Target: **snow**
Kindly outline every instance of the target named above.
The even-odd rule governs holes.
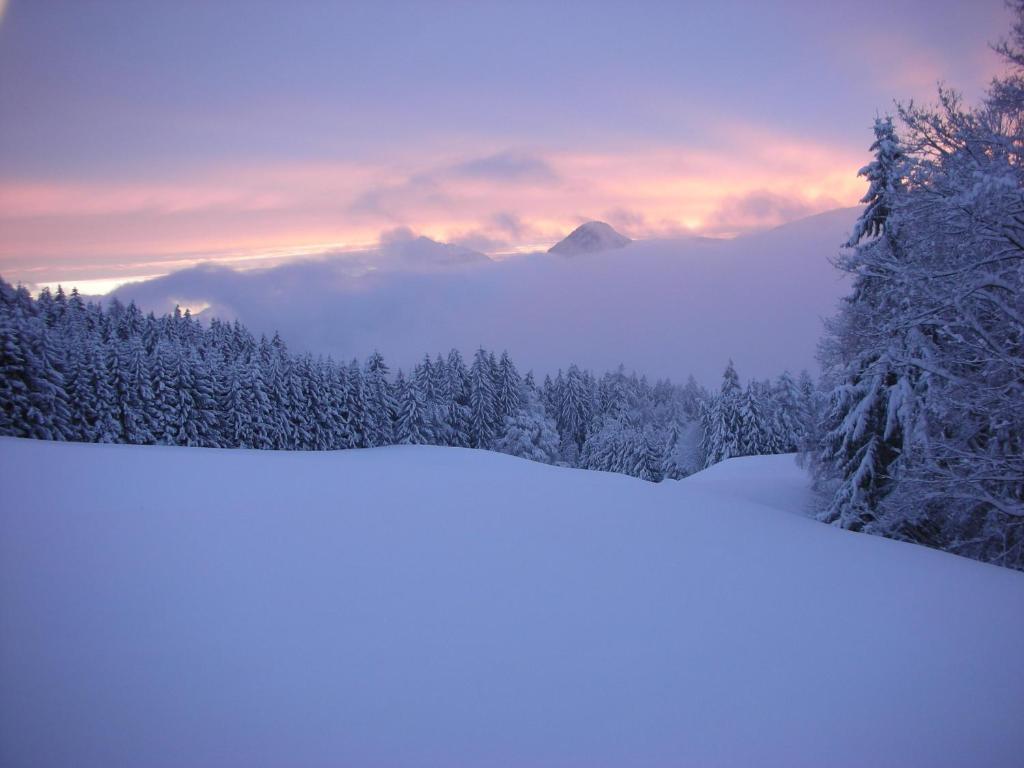
[[[605,222],[591,221],[583,224],[578,227],[566,237],[550,248],[548,252],[568,256],[592,253],[625,247],[632,241],[618,232]]]
[[[412,446],[313,454],[53,443],[0,438],[0,476],[6,497],[0,511],[0,764],[15,766],[205,765],[514,766],[996,766],[1020,765],[1024,703],[1024,575],[931,550],[835,529],[796,515],[808,501],[804,476],[790,455],[732,460],[683,481],[652,484],[618,475],[557,468],[481,451]]]

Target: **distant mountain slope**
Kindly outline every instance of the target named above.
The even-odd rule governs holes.
[[[1024,574],[897,542],[846,532],[801,517],[807,482],[790,455],[733,460],[686,480],[656,485],[618,475],[557,468],[481,451],[411,446],[324,454],[51,443],[2,438],[0,442],[0,607],[0,764],[7,766],[233,765],[544,766],[987,766],[1018,766],[1024,746],[1019,720],[1024,708]]]
[[[257,333],[279,330],[291,346],[346,359],[379,349],[393,366],[408,367],[426,353],[458,348],[468,352],[480,345],[507,350],[524,366],[545,373],[572,362],[601,370],[623,364],[653,377],[683,378],[690,373],[715,386],[728,358],[733,358],[742,376],[772,376],[784,369],[814,368],[822,317],[830,316],[848,287],[830,262],[850,231],[858,209],[842,209],[732,241],[697,239],[634,241],[628,245],[628,259],[618,250],[591,253],[585,258],[553,258],[546,254],[515,257],[496,263],[484,257],[462,265],[406,267],[392,257],[370,272],[373,262],[341,257],[290,263],[268,270],[237,272],[224,268],[201,267],[118,289],[116,296],[162,312],[176,303],[211,307],[208,312],[239,318]]]
[[[576,228],[573,232],[550,248],[548,252],[563,255],[575,255],[598,252],[623,247],[631,242],[630,238],[620,234],[609,225],[599,221],[590,221]]]

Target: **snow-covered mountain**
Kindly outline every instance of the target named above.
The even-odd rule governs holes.
[[[583,224],[578,227],[566,237],[550,248],[548,252],[565,256],[593,253],[613,249],[621,248],[632,242],[629,238],[619,233],[606,223],[598,221],[591,221]]]
[[[1024,708],[1024,574],[889,540],[842,531],[805,518],[807,480],[789,455],[731,460],[685,480],[656,485],[618,475],[556,468],[483,451],[416,447],[312,453],[56,443],[1,438],[0,593],[3,630],[0,652],[0,764],[8,766],[218,765],[659,766],[1017,766],[1024,747],[1019,721]]]
[[[291,347],[345,360],[380,350],[392,366],[408,367],[430,353],[457,347],[470,354],[479,345],[508,352],[525,368],[549,373],[572,362],[595,369],[612,369],[620,363],[650,376],[683,379],[690,373],[715,386],[730,356],[742,376],[773,377],[784,369],[814,368],[822,318],[832,315],[847,286],[831,262],[857,215],[857,209],[842,209],[734,240],[689,239],[634,241],[627,246],[628,258],[619,249],[593,253],[584,258],[554,258],[544,252],[494,261],[481,256],[460,264],[431,265],[430,259],[448,261],[443,245],[393,237],[399,245],[421,255],[416,258],[392,254],[353,260],[351,255],[288,263],[272,269],[241,272],[222,267],[202,266],[118,289],[116,296],[162,313],[175,305],[209,306],[207,313],[239,319],[255,332],[280,331]]]

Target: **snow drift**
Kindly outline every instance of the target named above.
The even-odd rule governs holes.
[[[733,460],[678,483],[651,484],[621,476],[556,468],[481,451],[406,446],[336,453],[279,453],[34,442],[0,439],[0,478],[6,491],[0,519],[0,763],[6,766],[237,765],[976,766],[1018,765],[1024,742],[1019,723],[1024,707],[1024,575],[925,549],[833,529],[796,515],[807,502],[805,478],[789,456]]]

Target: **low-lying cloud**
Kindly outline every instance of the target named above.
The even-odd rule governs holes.
[[[828,260],[847,234],[857,212],[845,209],[774,231],[728,242],[699,239],[635,242],[622,249],[560,260],[538,253],[497,262],[469,249],[433,242],[407,229],[387,231],[373,253],[324,255],[263,270],[238,271],[216,266],[201,266],[118,290],[119,299],[136,299],[144,308],[165,311],[175,306],[208,307],[204,314],[240,319],[256,332],[278,331],[292,347],[347,360],[379,349],[395,367],[409,367],[425,353],[457,347],[470,354],[478,345],[509,350],[519,362],[544,374],[572,362],[603,370],[622,363],[652,377],[693,375],[714,385],[727,358],[733,357],[744,376],[769,376],[785,368],[813,367],[821,317],[830,315],[846,287]]]

